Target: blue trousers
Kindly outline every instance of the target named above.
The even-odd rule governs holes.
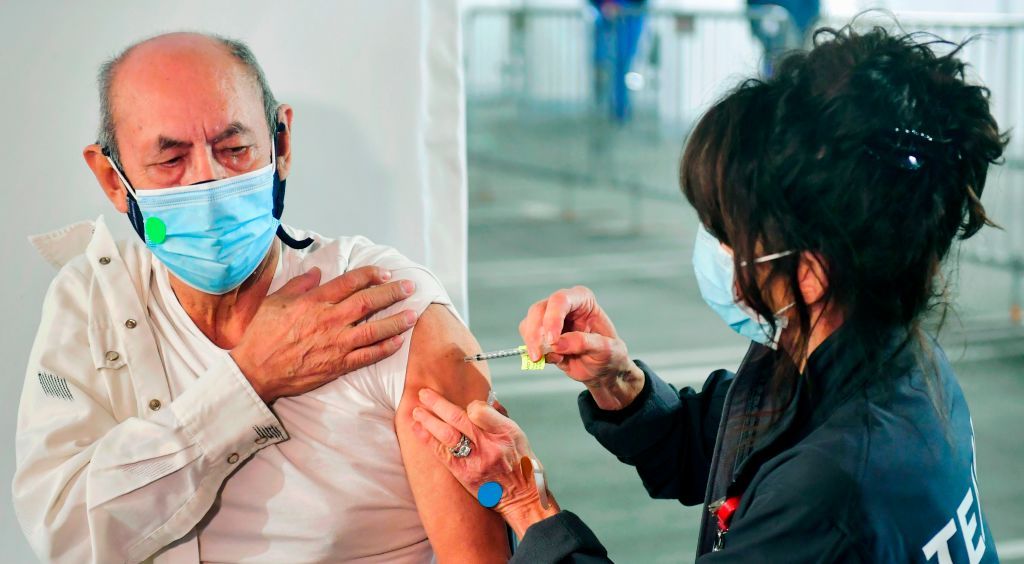
[[[618,122],[625,122],[630,114],[629,91],[626,86],[625,80],[626,74],[630,71],[644,27],[644,16],[636,14],[618,14],[609,19],[599,11],[595,20],[594,37],[594,61],[596,69],[605,69],[609,70],[611,117]]]

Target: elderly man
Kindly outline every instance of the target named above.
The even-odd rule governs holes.
[[[245,44],[213,36],[176,32],[133,45],[103,67],[100,74],[101,128],[99,143],[85,147],[84,157],[107,197],[145,242],[115,243],[103,222],[55,233],[39,243],[55,263],[73,255],[50,286],[27,372],[18,421],[14,498],[20,523],[40,559],[63,562],[300,562],[357,560],[361,562],[500,561],[508,556],[502,523],[463,490],[411,433],[417,390],[428,385],[464,403],[487,396],[489,377],[461,359],[478,348],[436,278],[395,251],[359,237],[333,239],[280,227],[285,182],[291,163],[293,108],[275,101],[258,64]]]

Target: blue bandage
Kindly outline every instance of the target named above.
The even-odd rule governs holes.
[[[477,498],[480,504],[486,508],[493,508],[499,503],[503,493],[503,488],[499,483],[491,481],[493,482],[486,482],[479,487],[477,494]]]

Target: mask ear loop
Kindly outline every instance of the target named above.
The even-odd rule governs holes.
[[[772,341],[768,346],[773,349],[777,347],[782,331],[788,328],[789,318],[781,315],[795,306],[797,302],[793,302],[773,312],[773,316],[776,321],[776,327]],[[746,267],[751,262],[754,264],[760,264],[764,263],[795,254],[796,250],[787,250],[755,258],[750,261],[742,261],[739,266]],[[745,304],[738,302],[737,303],[751,318],[756,320],[760,323],[765,324],[764,319],[751,308]]]
[[[145,234],[144,221],[141,211],[138,205],[136,192],[117,163],[113,160],[109,148],[101,146],[101,152],[106,158],[124,186],[127,193],[127,214],[130,222],[133,228],[144,244],[147,243]]]
[[[102,147],[100,150],[119,178],[131,197],[137,199],[137,194],[134,189],[128,181],[125,175],[118,164],[112,159],[110,151],[106,147]]]
[[[283,213],[285,189],[286,180],[280,178],[275,168],[274,175],[275,180],[274,193],[274,207],[273,214],[276,219],[280,220]],[[287,246],[293,249],[299,250],[306,249],[314,243],[313,238],[309,237],[302,240],[297,240],[290,235],[285,229],[283,223],[278,225],[277,234],[278,238]],[[282,122],[278,122],[273,141],[273,153],[274,163],[276,168],[276,135],[287,131],[286,125]]]
[[[751,262],[755,264],[759,264],[775,260],[794,254],[794,249],[766,255],[761,257],[754,258]],[[743,261],[739,264],[742,268],[748,266],[748,261]]]

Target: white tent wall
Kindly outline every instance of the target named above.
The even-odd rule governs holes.
[[[14,427],[25,365],[38,322],[42,299],[54,272],[30,247],[25,236],[103,214],[121,237],[134,237],[125,220],[107,202],[81,157],[81,149],[95,138],[98,119],[95,73],[100,63],[131,42],[166,31],[187,30],[210,31],[247,41],[261,62],[277,98],[294,106],[294,161],[284,218],[288,224],[330,235],[365,235],[379,243],[391,245],[437,272],[461,311],[466,314],[466,215],[463,102],[457,0],[365,2],[180,1],[172,2],[138,2],[118,0],[99,3],[67,2],[4,2],[0,8],[5,48],[0,51],[1,105],[4,109],[2,218],[4,280],[0,289],[3,317],[0,345],[6,365],[0,385],[0,418],[4,448],[0,452],[0,546],[4,546],[3,562],[34,562],[13,512],[9,489],[14,466]]]

